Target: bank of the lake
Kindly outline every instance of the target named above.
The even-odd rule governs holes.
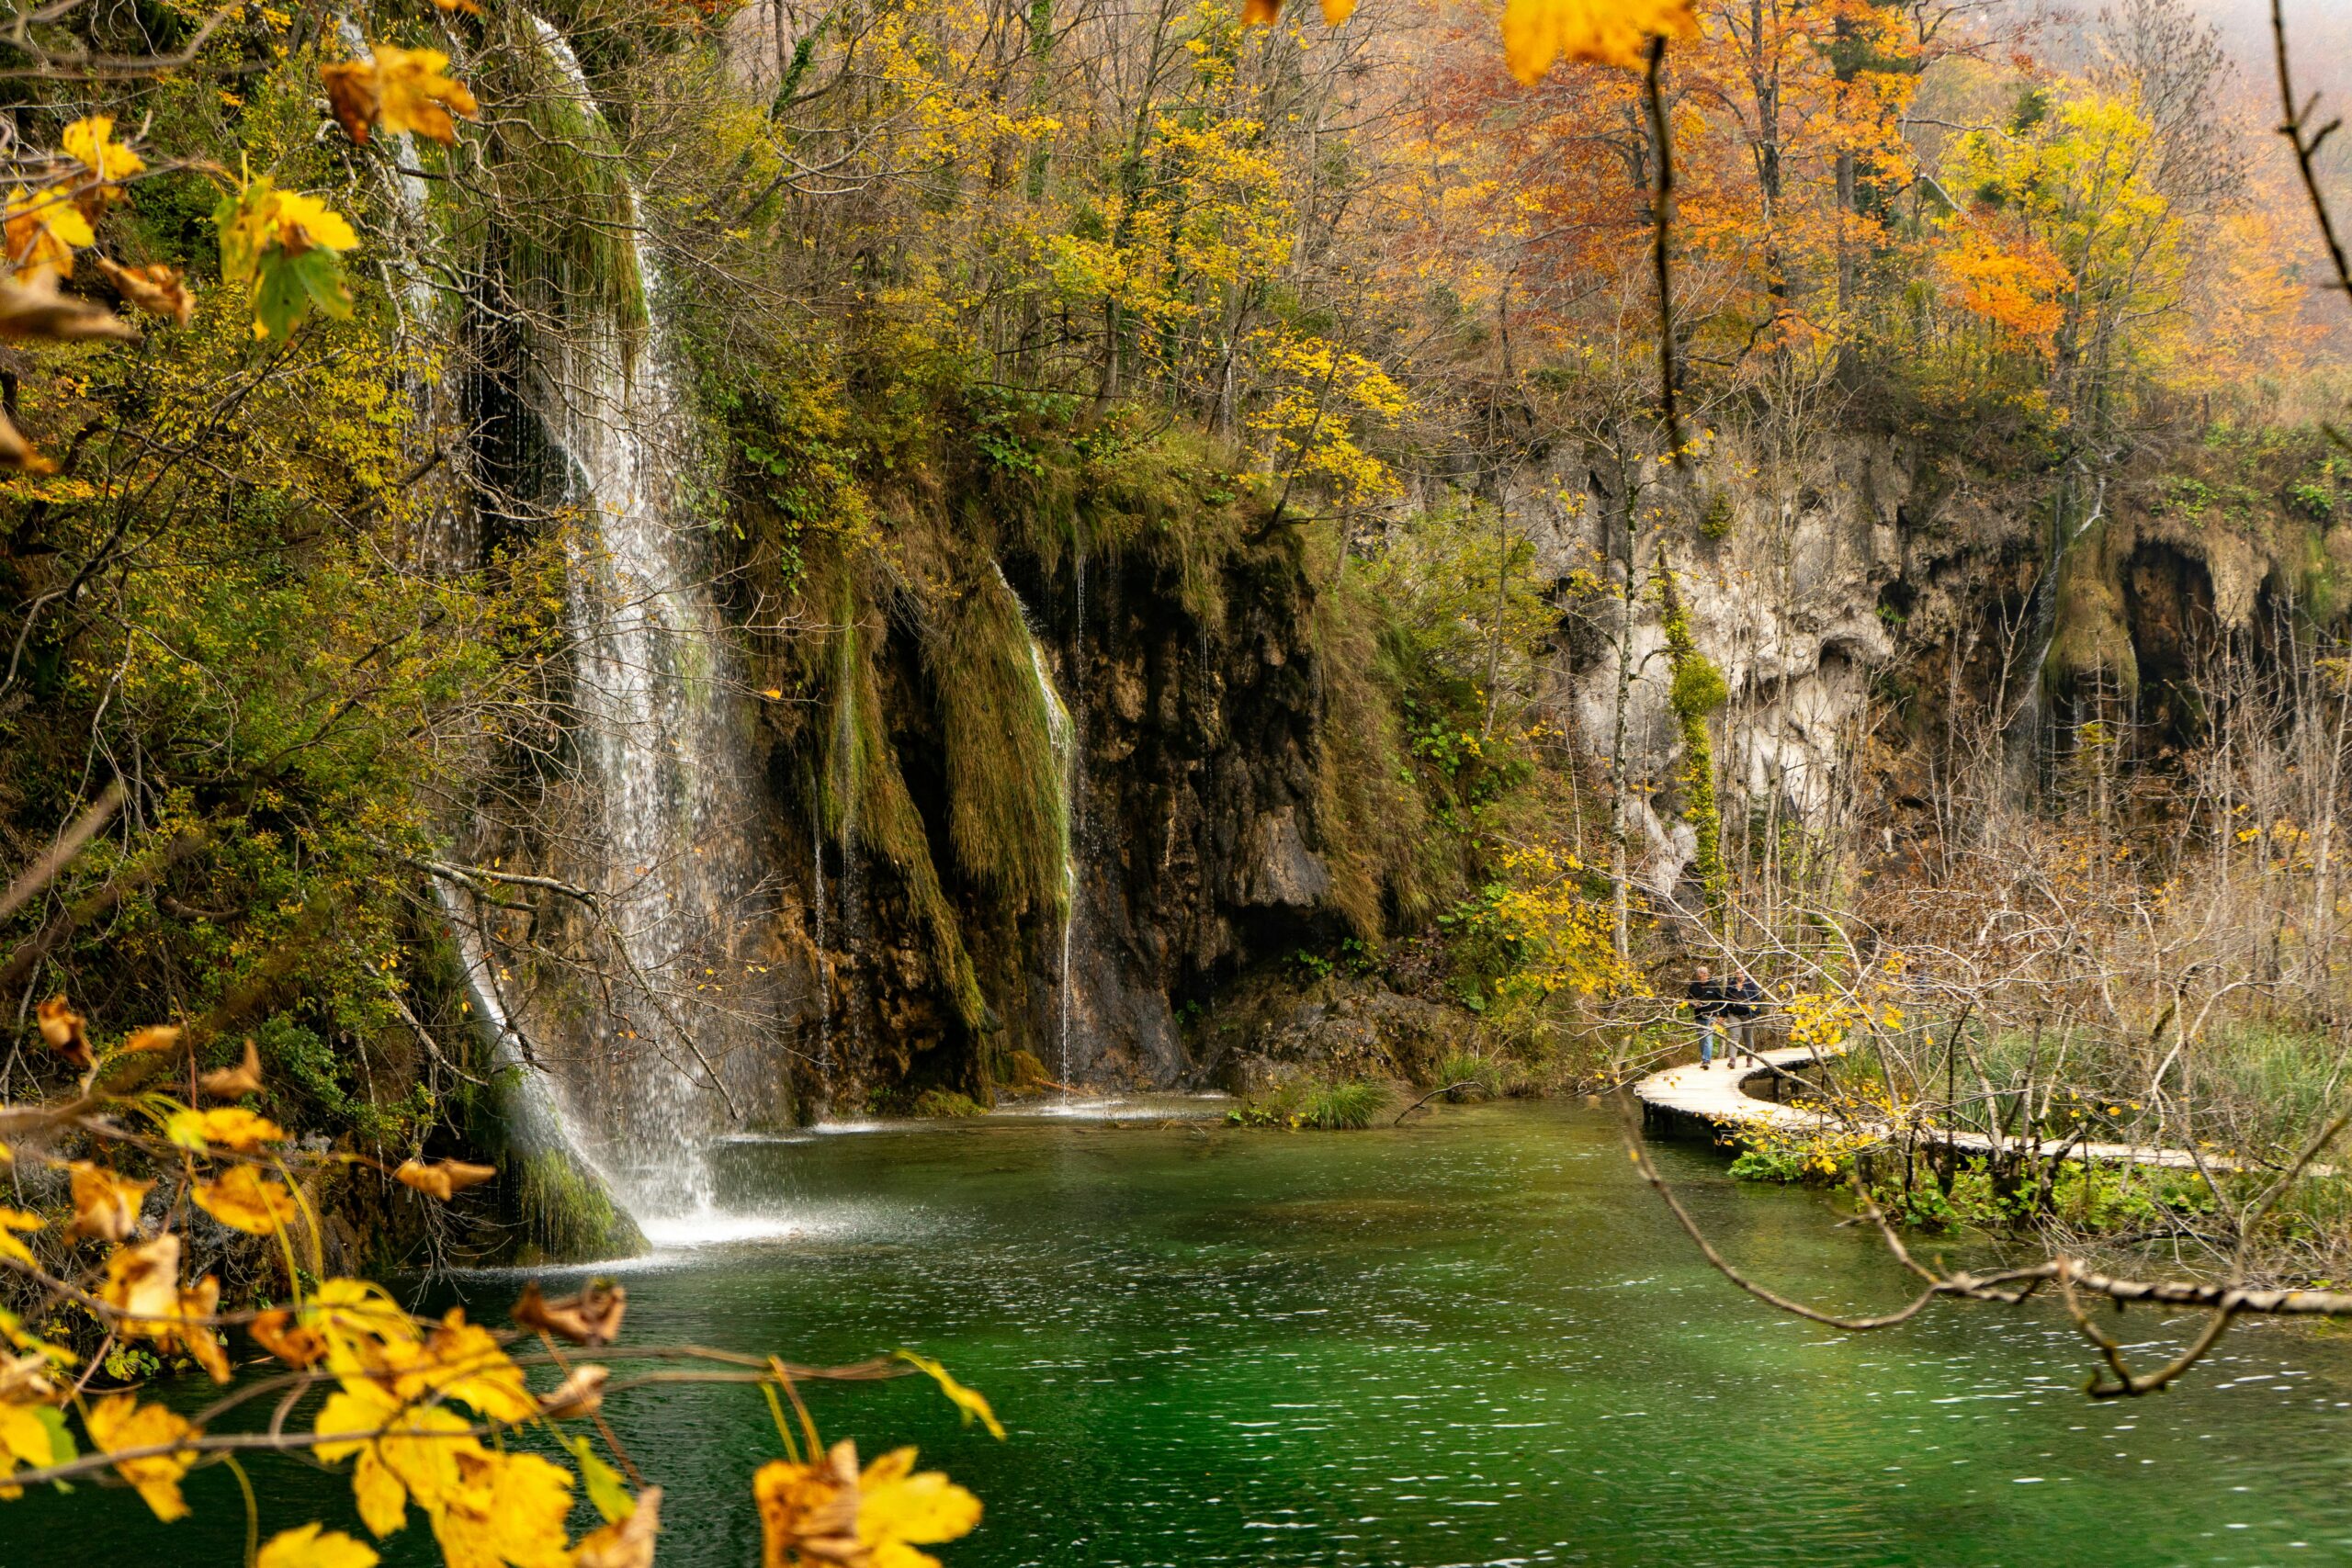
[[[1476,1563],[2246,1564],[2341,1558],[2352,1542],[2352,1346],[2313,1332],[2248,1327],[2198,1378],[2159,1399],[2095,1406],[2080,1397],[2081,1351],[2055,1315],[1955,1307],[1889,1334],[1853,1339],[1768,1313],[1711,1275],[1628,1168],[1612,1115],[1575,1104],[1443,1106],[1428,1126],[1325,1135],[1025,1116],[728,1145],[737,1203],[784,1221],[787,1235],[666,1254],[628,1267],[630,1337],[778,1348],[803,1359],[846,1359],[909,1345],[938,1356],[995,1399],[1012,1440],[963,1429],[926,1384],[818,1391],[818,1419],[866,1450],[910,1441],[986,1498],[982,1529],[940,1552],[952,1568],[1117,1568],[1232,1563],[1421,1568]],[[662,1568],[745,1568],[760,1556],[747,1475],[775,1450],[763,1404],[751,1391],[691,1389],[616,1404],[616,1427],[669,1495]],[[1732,1182],[1717,1151],[1661,1145],[1658,1160],[1731,1255],[1781,1285],[1849,1306],[1894,1301],[1902,1284],[1873,1243],[1806,1192]],[[190,1483],[196,1518],[158,1528],[127,1494],[67,1508],[44,1495],[0,1509],[0,1566],[31,1568],[235,1562],[243,1534],[234,1481],[214,1469]],[[352,1529],[346,1480],[277,1461],[255,1471],[269,1518],[322,1517]],[[461,1284],[470,1309],[497,1317],[520,1280],[478,1276]],[[435,1561],[421,1518],[384,1545],[394,1568]],[[2154,1338],[2160,1320],[2134,1314],[2125,1326]]]

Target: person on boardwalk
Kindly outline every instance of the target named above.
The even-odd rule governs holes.
[[[1720,984],[1724,1004],[1724,1015],[1728,1060],[1735,1065],[1742,1055],[1754,1059],[1753,1034],[1754,1021],[1762,1010],[1763,996],[1758,986],[1744,969],[1736,967],[1734,974]]]
[[[1695,970],[1686,992],[1700,1038],[1702,1068],[1712,1070],[1713,1060],[1727,1017],[1729,1005],[1724,983],[1716,980],[1708,965],[1701,964]]]

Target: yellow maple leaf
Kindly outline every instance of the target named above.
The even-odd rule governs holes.
[[[70,1230],[74,1237],[93,1237],[112,1242],[128,1241],[136,1232],[141,1203],[153,1183],[126,1179],[91,1161],[82,1160],[70,1164],[71,1191],[76,1215]]]
[[[432,1515],[435,1536],[450,1568],[571,1568],[567,1531],[574,1478],[570,1472],[535,1454],[493,1452],[478,1446],[455,1455],[459,1484]]]
[[[1507,65],[1519,81],[1532,85],[1560,59],[1627,67],[1642,66],[1652,36],[1686,37],[1697,32],[1697,21],[1690,0],[1507,0],[1501,26]]]
[[[978,1499],[938,1472],[913,1472],[914,1448],[900,1448],[859,1471],[854,1444],[844,1438],[815,1463],[770,1462],[754,1474],[753,1488],[763,1528],[763,1568],[789,1568],[803,1562],[858,1562],[872,1568],[939,1568],[937,1560],[915,1548],[960,1538],[978,1524],[981,1510]]]
[[[292,1193],[284,1183],[265,1179],[254,1167],[239,1164],[215,1182],[196,1184],[192,1195],[197,1204],[223,1224],[256,1235],[269,1235],[293,1222],[300,1209]]]
[[[111,140],[115,122],[112,117],[100,115],[78,119],[66,126],[61,141],[65,154],[85,165],[101,180],[115,181],[143,171],[146,166],[141,157],[125,144]]]
[[[459,1483],[457,1458],[460,1451],[481,1452],[479,1441],[468,1434],[469,1423],[451,1410],[413,1407],[387,1388],[363,1378],[345,1378],[339,1392],[328,1397],[314,1422],[314,1432],[330,1439],[314,1450],[321,1460],[330,1463],[356,1455],[352,1485],[361,1519],[379,1539],[402,1527],[410,1496],[430,1514],[439,1511]]]
[[[313,1523],[278,1533],[260,1548],[254,1568],[375,1568],[380,1558],[372,1549],[339,1531],[323,1531],[320,1524]]]
[[[30,192],[20,188],[9,196],[0,218],[5,232],[8,265],[17,277],[27,280],[72,275],[74,249],[95,243],[95,232],[66,193],[53,189]]]
[[[288,1135],[278,1125],[244,1108],[232,1106],[202,1110],[186,1110],[174,1113],[165,1123],[166,1134],[172,1142],[198,1153],[207,1152],[209,1145],[217,1145],[240,1153],[251,1153],[266,1143],[284,1141]]]
[[[379,45],[374,56],[379,98],[378,122],[392,130],[408,130],[446,144],[454,142],[456,132],[451,114],[471,118],[478,113],[478,104],[467,87],[447,75],[448,56],[430,49],[408,50]]]
[[[135,1394],[108,1395],[89,1408],[85,1420],[94,1446],[109,1454],[169,1445],[200,1434],[187,1419],[159,1404],[138,1405]],[[189,1513],[177,1484],[196,1457],[192,1450],[175,1450],[171,1451],[117,1461],[115,1471],[135,1487],[160,1520],[170,1523]]]

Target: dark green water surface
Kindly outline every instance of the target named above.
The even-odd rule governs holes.
[[[729,1145],[724,1156],[740,1207],[788,1224],[786,1236],[685,1249],[618,1270],[630,1289],[629,1337],[777,1350],[802,1360],[847,1359],[907,1345],[937,1356],[993,1398],[1012,1436],[997,1445],[917,1381],[812,1394],[826,1437],[854,1436],[867,1455],[910,1441],[987,1501],[980,1530],[940,1552],[951,1567],[1205,1565],[2260,1563],[2352,1560],[2352,1347],[2305,1332],[2242,1330],[2190,1384],[2158,1399],[2094,1405],[2077,1393],[2085,1356],[2054,1314],[1947,1305],[1901,1330],[1847,1337],[1769,1312],[1711,1274],[1630,1168],[1610,1114],[1578,1106],[1445,1107],[1411,1130],[1329,1135],[1024,1119]],[[700,1388],[631,1394],[612,1412],[625,1442],[670,1493],[662,1568],[738,1568],[759,1561],[748,1473],[777,1450],[755,1392]],[[1903,1280],[1874,1244],[1807,1194],[1732,1184],[1712,1150],[1672,1146],[1660,1158],[1728,1254],[1780,1287],[1840,1306],[1891,1305]],[[14,1568],[234,1563],[243,1531],[233,1481],[214,1470],[190,1482],[197,1518],[163,1529],[121,1492],[0,1504],[0,1563]],[[280,1462],[255,1471],[270,1529],[318,1516],[357,1532],[344,1480]],[[461,1291],[481,1317],[500,1319],[518,1280],[474,1276]],[[435,1562],[421,1517],[384,1545],[391,1564]],[[2119,1321],[2127,1341],[2175,1343],[2186,1323],[2137,1313]]]

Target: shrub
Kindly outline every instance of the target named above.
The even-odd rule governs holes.
[[[1470,1090],[1454,1087],[1468,1084],[1488,1098],[1500,1098],[1504,1091],[1504,1074],[1502,1063],[1493,1058],[1468,1053],[1457,1053],[1447,1055],[1440,1066],[1436,1079],[1448,1087],[1446,1099],[1458,1102],[1469,1097]]]
[[[1359,1130],[1371,1126],[1392,1104],[1396,1095],[1393,1087],[1383,1079],[1353,1078],[1317,1085],[1308,1089],[1298,1107],[1297,1123],[1320,1130]]]

